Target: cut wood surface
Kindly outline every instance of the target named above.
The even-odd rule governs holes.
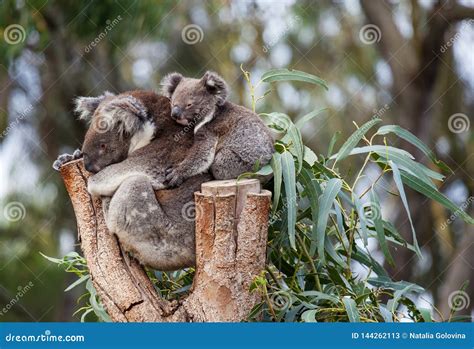
[[[265,190],[260,190],[260,182],[255,179],[220,181],[207,182],[202,185],[201,193],[195,193],[196,209],[196,273],[190,294],[179,302],[170,302],[159,297],[144,269],[135,259],[124,256],[116,236],[110,233],[106,227],[100,199],[91,197],[87,190],[87,179],[90,174],[84,169],[82,160],[76,160],[62,166],[60,171],[71,200],[76,217],[78,230],[78,236],[84,256],[88,264],[93,284],[104,306],[112,321],[127,322],[168,322],[191,321],[195,322],[212,321],[243,321],[259,299],[259,294],[249,292],[249,287],[255,276],[265,268],[266,247],[271,193]]]

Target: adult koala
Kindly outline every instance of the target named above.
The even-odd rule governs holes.
[[[165,171],[170,165],[180,163],[193,142],[193,133],[181,134],[181,127],[170,118],[170,104],[168,99],[152,92],[142,91],[133,91],[115,95],[108,93],[98,97],[80,97],[74,102],[81,119],[91,122],[82,149],[85,168],[94,174],[88,180],[88,191],[94,196],[102,197],[107,228],[117,235],[124,249],[132,254],[143,264],[159,270],[173,270],[194,265],[195,261],[195,245],[194,222],[186,216],[186,212],[192,211],[194,203],[193,193],[199,190],[202,183],[212,179],[209,174],[198,175],[190,178],[177,188],[164,191]],[[73,155],[61,155],[52,167],[58,168],[64,163],[81,155],[77,150]],[[179,143],[174,138],[177,133],[181,135]]]

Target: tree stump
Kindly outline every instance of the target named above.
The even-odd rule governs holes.
[[[201,192],[195,193],[196,209],[196,273],[190,293],[186,298],[178,303],[160,299],[144,269],[135,259],[124,256],[116,236],[110,233],[106,227],[100,199],[91,197],[87,190],[87,180],[89,173],[84,169],[82,159],[67,163],[61,167],[60,172],[74,208],[78,229],[78,235],[83,253],[89,267],[92,282],[104,306],[112,321],[123,322],[181,322],[185,321],[200,322],[210,321],[217,322],[225,321],[236,322],[245,320],[250,310],[259,300],[259,294],[249,292],[249,286],[253,280],[265,267],[268,221],[271,193],[265,190],[261,191],[259,181],[255,179],[220,181],[214,181],[202,184]]]

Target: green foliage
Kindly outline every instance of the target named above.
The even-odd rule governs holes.
[[[63,291],[67,292],[85,283],[86,292],[80,296],[77,302],[80,303],[85,299],[85,305],[82,306],[72,315],[81,314],[80,322],[85,322],[89,314],[95,314],[97,320],[107,322],[111,321],[103,306],[98,298],[96,291],[93,287],[86,261],[85,259],[76,252],[70,252],[60,259],[47,256],[41,253],[42,256],[51,262],[63,268],[66,272],[73,273],[79,278]]]
[[[167,300],[178,300],[187,294],[191,286],[195,272],[195,268],[188,268],[186,269],[180,270],[172,272],[168,272],[154,271],[156,272],[149,271],[148,274],[155,286],[155,288],[161,297]]]
[[[260,114],[268,126],[282,134],[275,146],[277,151],[270,164],[257,173],[274,173],[272,187],[274,192],[272,215],[270,220],[268,264],[265,272],[255,280],[252,290],[262,293],[264,301],[255,307],[249,318],[271,321],[364,321],[368,322],[395,321],[408,317],[414,321],[433,321],[429,310],[417,307],[411,295],[424,293],[424,288],[411,283],[392,281],[382,265],[372,257],[368,245],[369,240],[375,240],[389,263],[394,263],[388,246],[411,249],[421,256],[411,218],[404,187],[408,186],[460,215],[467,222],[472,224],[472,219],[438,191],[432,180],[442,180],[443,176],[415,161],[414,157],[404,150],[389,146],[384,136],[390,133],[416,146],[423,152],[441,169],[447,169],[421,141],[408,131],[396,125],[381,126],[369,137],[368,133],[382,121],[375,118],[358,127],[333,154],[338,135],[333,137],[326,156],[317,157],[310,149],[304,146],[299,130],[316,112],[303,116],[295,125],[288,116],[279,112]],[[378,192],[385,190],[380,184],[380,179],[391,172],[401,200],[407,212],[413,232],[412,242],[405,241],[397,231],[394,225],[383,217]],[[306,73],[284,70],[276,70],[264,73],[262,81],[303,81],[319,85],[321,80]],[[347,165],[352,155],[365,155],[365,160],[351,185],[340,169]],[[380,167],[380,174],[361,194],[354,189],[370,164]],[[365,269],[365,276],[353,271]]]
[[[60,258],[53,258],[40,253],[44,258],[62,268],[67,272],[74,274],[79,278],[63,291],[66,292],[85,284],[85,293],[78,298],[77,303],[86,303],[79,307],[73,315],[80,314],[80,318],[81,322],[90,321],[96,321],[109,322],[111,321],[102,304],[92,283],[89,272],[86,260],[76,252],[71,252]],[[191,286],[195,271],[192,267],[187,269],[171,272],[148,271],[148,275],[155,286],[155,288],[161,297],[167,300],[177,300],[188,292]],[[94,314],[96,318],[87,317]]]
[[[273,192],[273,205],[270,220],[267,267],[253,282],[250,291],[262,293],[263,301],[252,310],[248,320],[319,322],[323,321],[378,322],[398,321],[407,317],[414,321],[427,322],[433,320],[429,309],[417,307],[411,296],[425,292],[421,286],[403,281],[393,281],[380,263],[375,260],[367,246],[370,240],[375,240],[389,263],[394,263],[388,247],[407,248],[421,255],[418,245],[405,192],[405,184],[460,215],[467,222],[472,223],[472,219],[436,189],[432,179],[442,180],[443,176],[416,162],[410,152],[387,145],[384,135],[391,133],[417,146],[441,169],[445,168],[421,141],[409,132],[396,125],[382,126],[368,138],[367,133],[379,123],[380,119],[372,119],[360,127],[333,153],[339,135],[335,134],[325,155],[318,156],[304,145],[300,131],[305,123],[322,114],[319,109],[304,116],[295,124],[290,117],[280,112],[262,113],[261,118],[281,136],[275,144],[276,151],[270,164],[253,173],[248,173],[241,176],[266,175],[273,174],[273,179],[269,184]],[[414,233],[411,243],[402,238],[394,225],[383,217],[378,192],[384,190],[379,184],[380,178],[391,172]],[[84,259],[76,253],[70,253],[62,259],[46,258],[78,276],[78,280],[68,287],[66,291],[86,282],[89,302],[79,310],[83,322],[88,314],[94,312],[99,320],[109,321],[96,297]],[[189,291],[194,274],[194,268],[180,271],[148,273],[161,297],[170,300],[179,299]],[[326,87],[321,79],[300,71],[274,70],[264,74],[261,82],[289,81],[302,81]],[[355,155],[365,155],[365,160],[351,185],[338,167]],[[370,164],[380,167],[380,175],[361,193],[355,192],[356,185]],[[365,270],[365,276],[354,272],[356,264]],[[252,107],[260,99],[252,95]],[[249,84],[251,75],[242,69]],[[256,88],[250,85],[251,94]]]

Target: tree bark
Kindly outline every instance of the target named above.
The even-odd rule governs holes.
[[[91,197],[87,191],[87,179],[89,175],[83,166],[82,160],[76,160],[62,166],[60,172],[72,202],[76,217],[78,229],[78,236],[84,256],[88,264],[93,284],[104,306],[112,321],[121,322],[189,322],[222,321],[237,322],[245,320],[250,310],[259,300],[259,294],[249,292],[249,286],[253,280],[265,267],[268,221],[271,193],[265,190],[261,191],[258,180],[228,181],[215,181],[202,184],[202,193],[195,193],[196,207],[196,273],[190,295],[179,302],[171,302],[160,298],[142,266],[134,259],[123,254],[116,236],[107,231],[100,199]]]

